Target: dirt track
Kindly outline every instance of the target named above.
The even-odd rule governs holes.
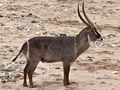
[[[120,90],[120,33],[120,0],[84,0],[85,4],[85,10],[90,19],[94,22],[97,22],[98,30],[103,37],[104,38],[103,42],[98,42],[92,43],[90,48],[78,58],[75,62],[71,64],[70,79],[70,85],[65,87],[63,84],[63,71],[62,62],[50,63],[42,63],[40,62],[35,72],[40,75],[35,75],[33,78],[36,88],[32,88],[32,90]],[[5,3],[4,0],[0,0],[0,25],[1,23],[0,30],[0,64],[7,62],[11,62],[13,58],[17,55],[23,43],[32,37],[39,35],[56,36],[62,33],[66,33],[67,35],[74,36],[80,32],[85,26],[79,18],[77,14],[77,5],[79,2],[81,7],[82,3],[82,0],[13,0],[13,2],[9,0]],[[12,82],[0,83],[0,90],[31,90],[31,88],[22,86],[23,79],[17,78],[16,82]],[[24,56],[22,56],[17,59],[17,62],[24,61],[25,63],[21,64],[21,69],[23,70],[26,63]],[[119,72],[117,74],[113,74],[114,70]],[[10,10],[11,6],[15,10]],[[60,69],[55,69],[56,67],[60,67]],[[35,23],[31,23],[32,20]]]

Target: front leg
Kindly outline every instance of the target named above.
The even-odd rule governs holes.
[[[70,61],[63,61],[64,74],[64,86],[69,85],[69,77],[70,65]]]

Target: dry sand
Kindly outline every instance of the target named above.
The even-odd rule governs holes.
[[[85,4],[85,10],[88,16],[93,22],[97,22],[97,26],[99,27],[99,32],[104,38],[103,42],[98,42],[92,43],[90,48],[84,53],[78,57],[76,61],[71,64],[70,77],[70,86],[63,86],[63,66],[62,62],[50,63],[42,63],[40,62],[35,72],[39,74],[33,77],[33,81],[36,86],[35,88],[23,87],[22,82],[23,84],[23,79],[18,78],[16,82],[12,82],[0,83],[0,90],[120,90],[120,29],[117,28],[120,27],[120,0],[84,0]],[[81,7],[82,3],[82,0],[5,0],[0,0],[0,21],[1,25],[0,28],[0,62],[1,64],[5,62],[11,62],[13,58],[17,55],[23,43],[28,40],[28,39],[41,33],[47,36],[54,35],[58,35],[61,33],[66,33],[67,35],[74,36],[78,33],[85,27],[86,27],[79,18],[77,14],[77,5],[79,2]],[[26,64],[26,60],[23,55],[22,57],[17,58],[17,62],[24,61],[25,63],[20,66],[23,70]],[[13,7],[15,11],[7,10]],[[114,70],[119,72],[117,74],[113,74]],[[31,23],[31,21],[37,21],[37,23]],[[56,67],[60,67],[60,69],[55,69]],[[111,34],[116,36],[110,37]],[[10,52],[11,49],[14,52]]]

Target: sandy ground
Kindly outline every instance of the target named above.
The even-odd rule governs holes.
[[[63,86],[63,66],[62,62],[50,63],[44,63],[40,62],[35,72],[39,74],[33,77],[34,84],[37,86],[31,90],[34,90],[120,90],[120,33],[120,29],[117,28],[120,27],[120,0],[84,0],[85,4],[85,10],[90,19],[94,22],[97,22],[97,26],[99,27],[99,32],[104,38],[103,42],[98,42],[92,43],[90,48],[86,52],[79,56],[75,62],[71,63],[70,78],[70,86]],[[37,34],[49,36],[58,35],[62,33],[72,36],[74,36],[80,32],[85,26],[79,18],[77,14],[77,5],[79,2],[81,7],[82,3],[82,0],[5,0],[0,0],[0,24],[1,22],[0,31],[0,62],[1,64],[5,62],[11,62],[13,58],[17,55],[23,43],[30,38],[39,35]],[[0,83],[0,90],[29,90],[32,88],[22,86],[23,80],[18,78],[16,82],[12,82]],[[26,63],[26,59],[22,56],[17,59],[17,62],[24,61],[25,63],[20,65],[23,71]],[[17,11],[8,10],[12,8]],[[116,74],[112,73],[115,71],[119,72]],[[36,23],[31,23],[31,21],[36,21]],[[58,67],[61,69],[54,69]],[[11,49],[14,52],[10,52]],[[109,36],[112,34],[113,36]]]

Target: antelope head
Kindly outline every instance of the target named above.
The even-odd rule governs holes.
[[[82,7],[83,14],[87,21],[87,22],[83,19],[79,11],[79,3],[78,6],[78,14],[80,19],[87,25],[86,30],[87,28],[88,35],[90,39],[90,41],[94,41],[93,42],[97,40],[102,41],[102,37],[101,36],[97,31],[96,23],[92,23],[92,22],[87,16],[84,9],[84,1]]]

